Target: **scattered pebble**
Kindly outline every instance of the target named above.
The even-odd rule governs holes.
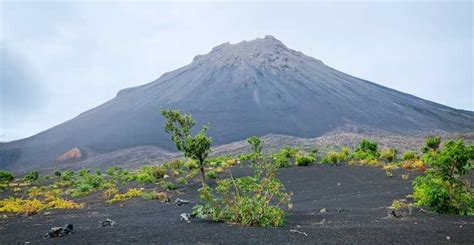
[[[108,226],[113,227],[117,224],[116,221],[112,220],[107,218],[107,219],[101,222],[102,223],[102,227],[104,227]]]
[[[324,225],[326,221],[325,217],[322,221],[315,223],[313,224],[318,225]]]
[[[446,236],[447,241],[448,240],[451,240],[451,237],[450,236]]]
[[[178,206],[185,205],[183,204],[187,204],[190,202],[187,200],[185,200],[178,198],[175,200],[175,204]]]
[[[342,184],[339,182],[336,184],[339,186]]]
[[[60,227],[54,227],[47,233],[46,233],[44,237],[47,238],[52,238],[65,236],[73,232],[73,225],[71,224],[67,224],[67,225]]]
[[[320,211],[320,213],[327,213],[327,212],[326,208],[322,208]]]
[[[299,231],[295,229],[290,229],[290,232],[295,233],[301,234],[307,237],[309,235],[305,232]]]
[[[185,221],[189,223],[190,223],[190,220],[191,214],[187,213],[183,213],[179,216],[181,217],[181,221]]]

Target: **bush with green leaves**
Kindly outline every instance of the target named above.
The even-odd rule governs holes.
[[[217,174],[216,171],[212,170],[211,171],[207,171],[206,173],[206,177],[209,179],[215,179],[217,178]]]
[[[307,166],[314,163],[316,160],[314,156],[309,154],[304,153],[300,153],[296,155],[295,160],[295,165],[298,166]]]
[[[425,143],[423,147],[422,148],[423,153],[426,153],[432,151],[436,151],[439,149],[441,142],[441,137],[439,136],[428,136],[425,141]]]
[[[296,148],[286,147],[277,152],[272,155],[274,164],[279,168],[283,168],[291,166],[290,165],[290,159],[295,158],[296,154],[297,156],[298,151]]]
[[[321,163],[324,164],[333,164],[335,165],[342,162],[346,162],[349,161],[351,153],[349,147],[342,147],[341,151],[337,152],[338,151],[331,151],[326,154],[321,160]]]
[[[380,154],[380,158],[384,160],[389,163],[396,161],[398,153],[398,150],[395,148],[384,149]]]
[[[141,168],[137,171],[136,172],[134,176],[136,181],[140,182],[141,183],[156,183],[158,180],[163,178],[166,173],[165,169],[159,166],[154,166],[146,165]]]
[[[31,183],[33,182],[37,182],[40,178],[40,176],[38,172],[36,171],[32,171],[26,174],[28,175],[25,175],[24,180],[25,180]]]
[[[101,173],[90,173],[90,169],[82,169],[74,176],[73,181],[73,187],[74,187],[72,191],[71,196],[76,197],[82,196],[86,196],[96,189],[101,189],[106,182],[102,176]]]
[[[60,179],[64,181],[70,181],[72,180],[74,176],[74,172],[71,170],[67,170],[63,172],[62,172],[60,176]]]
[[[160,185],[163,189],[170,190],[175,190],[177,188],[175,184],[169,181],[163,180],[161,182],[160,180]]]
[[[10,182],[14,180],[14,176],[11,172],[7,171],[0,171],[0,182],[2,182],[6,183]]]
[[[261,148],[257,147],[253,147],[254,153],[253,163],[251,167],[254,171],[254,175],[234,179],[230,171],[230,178],[218,180],[217,186],[214,190],[210,187],[206,185],[199,189],[199,196],[202,203],[193,207],[193,214],[200,218],[207,219],[214,221],[224,221],[238,223],[246,225],[267,227],[272,226],[282,226],[285,222],[285,212],[282,206],[287,205],[291,209],[291,195],[286,193],[283,185],[276,176],[277,168],[272,162],[260,161]],[[254,143],[259,141],[253,141]]]
[[[402,157],[402,160],[406,161],[410,161],[417,160],[419,157],[416,152],[412,151],[408,151],[404,152],[404,153]]]
[[[373,141],[366,139],[362,139],[356,149],[352,157],[358,160],[375,160],[379,158],[380,154],[378,150],[378,144],[374,141]]]
[[[128,170],[123,169],[119,167],[113,166],[115,167],[109,167],[106,171],[107,176],[111,177],[113,180],[118,182],[122,184],[124,184],[135,179],[135,176]]]
[[[474,153],[474,145],[469,146],[465,146],[463,140],[447,141],[443,148],[439,150],[439,143],[437,139],[433,140],[431,137],[425,144],[428,150],[425,151],[424,161],[432,168],[427,170],[425,176],[418,176],[413,183],[414,191],[413,196],[418,206],[430,206],[435,212],[442,213],[448,213],[464,215],[474,215],[474,193],[471,187],[464,182],[463,176],[467,175],[473,167]]]

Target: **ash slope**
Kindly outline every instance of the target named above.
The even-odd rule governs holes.
[[[209,132],[217,145],[240,140],[252,135],[281,134],[302,137],[316,137],[333,131],[372,131],[408,134],[437,131],[462,132],[474,130],[474,112],[459,110],[428,101],[351,76],[331,68],[320,61],[288,48],[283,43],[271,36],[250,41],[245,41],[232,45],[227,43],[217,46],[208,54],[195,57],[191,64],[165,74],[149,84],[120,91],[115,98],[104,104],[82,114],[75,118],[32,137],[0,146],[0,167],[15,168],[25,164],[36,164],[41,167],[71,148],[77,147],[88,150],[91,156],[119,149],[143,145],[154,145],[167,150],[174,150],[174,146],[163,130],[164,119],[159,112],[160,108],[169,107],[192,113],[199,125],[209,122],[211,126]]]

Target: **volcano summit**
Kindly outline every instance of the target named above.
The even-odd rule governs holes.
[[[233,142],[254,135],[280,134],[302,137],[316,137],[336,131],[393,133],[404,134],[439,132],[465,132],[474,130],[474,112],[459,110],[425,100],[351,76],[331,68],[318,60],[288,48],[280,41],[270,35],[250,41],[245,41],[235,44],[222,44],[214,48],[208,54],[195,56],[191,64],[164,74],[158,79],[145,85],[121,90],[115,98],[66,122],[26,139],[0,145],[0,168],[14,169],[29,165],[40,167],[52,162],[64,153],[75,148],[96,154],[101,154],[120,149],[146,145],[153,145],[173,152],[175,146],[163,130],[164,119],[159,112],[161,108],[174,108],[191,113],[199,124],[210,123],[209,135],[213,137],[215,145]]]

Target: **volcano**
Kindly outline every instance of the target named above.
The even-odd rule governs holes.
[[[196,129],[206,123],[210,124],[209,135],[213,137],[215,145],[237,141],[253,135],[279,134],[301,137],[315,137],[334,132],[382,132],[402,134],[419,134],[437,132],[465,132],[474,130],[474,112],[455,109],[388,88],[338,71],[318,60],[286,47],[282,42],[270,35],[250,41],[245,41],[235,44],[224,43],[214,48],[208,54],[196,56],[190,64],[165,74],[151,83],[119,91],[115,98],[68,121],[31,137],[0,145],[0,168],[14,169],[30,166],[42,167],[57,160],[59,156],[72,149],[87,151],[88,155],[102,154],[121,149],[147,145],[151,145],[167,151],[174,151],[175,147],[163,129],[164,119],[160,113],[160,108],[174,108],[191,113],[198,123]]]

